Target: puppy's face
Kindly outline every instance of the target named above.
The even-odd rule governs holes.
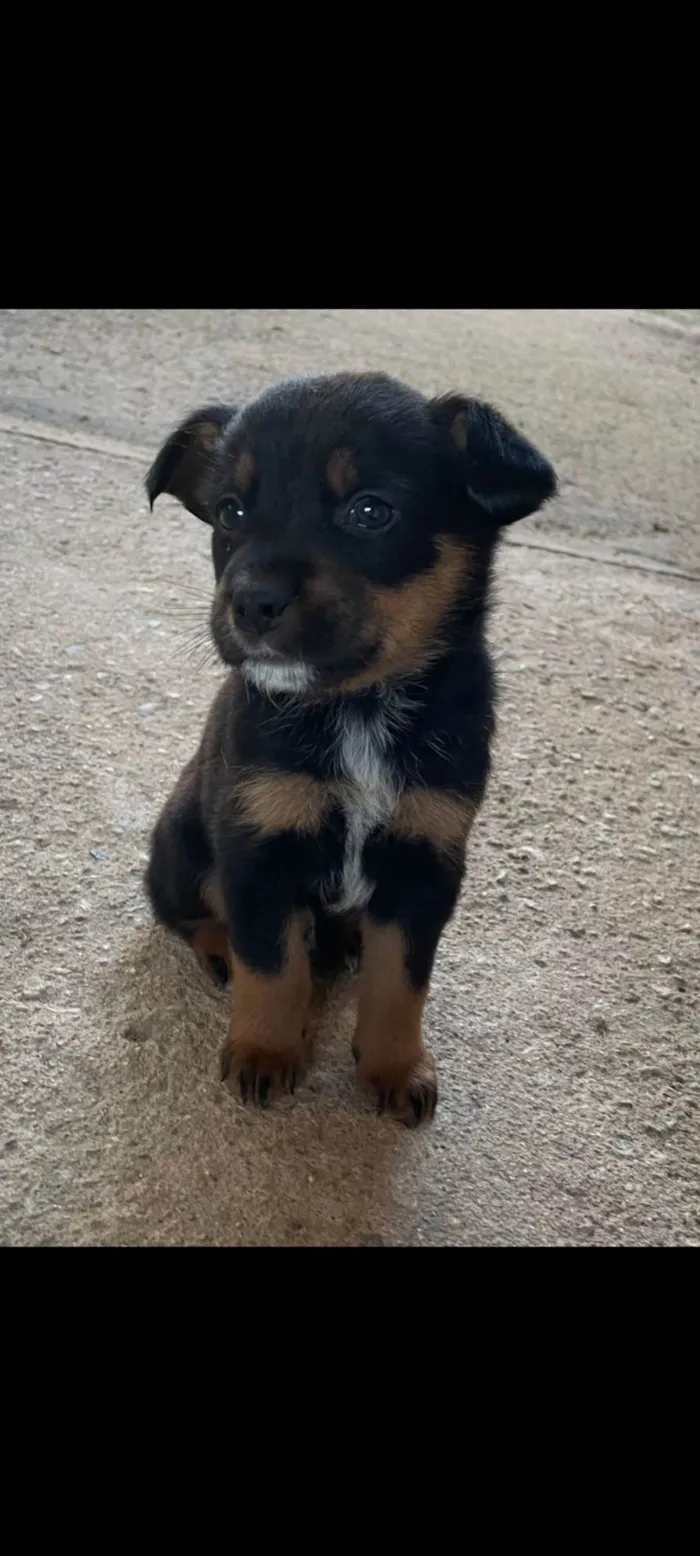
[[[393,676],[416,673],[451,643],[460,614],[485,587],[487,561],[500,524],[525,516],[555,492],[555,475],[547,462],[491,408],[455,396],[432,403],[402,384],[376,374],[285,382],[242,409],[209,406],[191,417],[163,447],[146,481],[150,499],[167,490],[213,527],[213,556],[217,583],[212,612],[212,632],[221,657],[263,690],[303,692],[312,687],[353,690]]]

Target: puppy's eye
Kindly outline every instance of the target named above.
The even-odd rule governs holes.
[[[235,495],[228,495],[219,502],[216,511],[217,520],[222,530],[231,531],[238,527],[245,516],[243,505]]]
[[[397,512],[386,499],[372,494],[365,494],[355,499],[342,516],[340,521],[344,527],[359,532],[369,532],[376,533],[388,529],[395,521],[398,516]]]

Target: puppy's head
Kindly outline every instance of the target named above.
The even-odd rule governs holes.
[[[488,405],[454,395],[434,402],[382,375],[339,376],[284,382],[242,409],[211,405],[193,414],[164,445],[146,479],[149,500],[167,491],[212,527],[216,590],[212,610],[212,630],[220,656],[260,688],[271,692],[361,688],[374,682],[417,673],[458,639],[460,616],[483,605],[489,558],[500,527],[532,513],[555,493],[555,474],[545,458]]]

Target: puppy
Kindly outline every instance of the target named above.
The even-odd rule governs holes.
[[[229,674],[214,700],[198,753],[185,768],[155,827],[146,881],[155,915],[192,945],[202,963],[219,980],[234,976],[234,1009],[222,1056],[222,1077],[237,1096],[264,1105],[276,1089],[293,1090],[307,1059],[316,1006],[314,970],[331,975],[361,938],[358,1011],[353,1050],[359,1074],[382,1110],[411,1125],[433,1116],[437,1098],[436,1067],[423,1042],[422,1019],[436,947],[456,904],[463,877],[467,839],[487,783],[494,718],[493,676],[484,634],[492,559],[501,528],[534,512],[555,493],[555,473],[545,458],[491,407],[457,395],[431,400],[385,375],[343,375],[286,381],[243,407],[214,404],[194,412],[164,444],[145,481],[150,504],[168,492],[211,529],[215,580],[210,631]]]

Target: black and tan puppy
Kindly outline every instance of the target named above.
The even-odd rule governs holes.
[[[219,655],[231,669],[213,704],[198,753],[185,769],[156,826],[146,882],[157,917],[188,940],[215,977],[234,976],[234,1009],[222,1059],[222,1075],[239,1095],[265,1104],[274,1086],[292,1090],[303,1068],[313,1016],[313,959],[330,969],[360,930],[361,954],[355,1052],[359,1073],[384,1108],[409,1124],[433,1115],[437,1093],[435,1064],[422,1039],[422,1018],[436,947],[461,890],[468,834],[486,785],[494,720],[492,672],[484,636],[492,557],[501,527],[534,512],[556,489],[551,465],[492,408],[455,395],[432,402],[388,376],[367,375],[291,380],[242,407],[211,405],[194,413],[165,444],[146,479],[150,503],[166,491],[211,527],[216,586],[210,624]]]

